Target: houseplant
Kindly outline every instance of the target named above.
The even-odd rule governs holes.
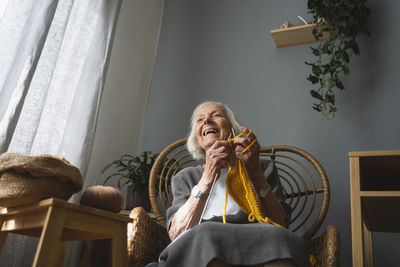
[[[321,112],[324,118],[333,119],[337,109],[335,106],[335,89],[346,89],[340,79],[342,74],[348,75],[350,73],[349,68],[350,58],[353,53],[357,55],[361,53],[356,38],[359,34],[370,34],[366,26],[370,11],[366,5],[367,0],[308,0],[308,8],[313,17],[316,26],[313,30],[313,34],[318,43],[317,47],[311,47],[312,53],[318,58],[313,62],[304,62],[311,66],[312,72],[307,79],[313,84],[317,84],[317,89],[311,89],[310,94],[318,101],[312,105],[316,111]],[[330,36],[328,40],[324,41],[320,40],[324,32],[328,32]]]
[[[131,209],[137,206],[143,206],[148,212],[151,209],[148,192],[148,183],[151,169],[159,153],[154,153],[150,151],[145,151],[138,156],[134,156],[127,154],[121,156],[120,158],[105,166],[101,173],[104,173],[112,168],[113,172],[105,178],[103,185],[109,182],[110,179],[117,179],[117,184],[120,189],[127,185],[126,209]]]

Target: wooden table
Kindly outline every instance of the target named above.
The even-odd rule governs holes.
[[[353,267],[373,266],[372,232],[400,232],[400,213],[399,209],[400,203],[400,150],[392,150],[388,151],[375,151],[349,152],[350,164],[350,177],[351,211],[352,245],[353,261]]]
[[[127,243],[127,224],[131,219],[125,216],[85,206],[69,203],[63,200],[51,198],[39,202],[27,205],[5,209],[0,212],[0,251],[4,243],[8,233],[15,233],[40,238],[33,264],[32,266],[48,267],[59,265],[58,258],[65,251],[66,241],[79,240],[104,239],[112,239],[112,266],[128,266]]]

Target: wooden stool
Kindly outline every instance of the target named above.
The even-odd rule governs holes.
[[[127,243],[127,224],[131,219],[125,216],[85,206],[70,203],[59,199],[51,198],[35,203],[6,209],[0,212],[0,252],[9,232],[36,237],[40,238],[34,261],[32,266],[48,267],[57,265],[60,249],[65,251],[66,241],[100,239],[112,239],[112,266],[117,267],[128,266]]]

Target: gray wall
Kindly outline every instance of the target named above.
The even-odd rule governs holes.
[[[189,117],[194,106],[203,100],[216,100],[226,103],[234,110],[242,124],[254,130],[263,145],[274,144],[286,144],[298,146],[310,152],[320,161],[326,170],[331,183],[332,193],[330,210],[325,221],[338,227],[341,234],[341,266],[351,266],[351,243],[348,151],[400,149],[400,125],[398,116],[400,112],[398,82],[400,52],[397,48],[399,43],[400,2],[395,0],[371,0],[368,5],[372,10],[369,27],[373,36],[359,38],[361,56],[353,56],[350,67],[351,75],[343,80],[347,90],[337,93],[338,113],[333,121],[322,120],[320,115],[311,108],[313,101],[308,91],[313,87],[306,79],[311,69],[302,62],[311,60],[309,44],[276,49],[269,31],[278,28],[286,20],[299,25],[298,15],[308,18],[306,1],[224,0],[168,0],[165,4],[164,15],[158,51],[142,136],[141,150],[159,151],[169,143],[187,134]],[[400,249],[400,234],[374,234],[374,254],[376,266],[400,266],[400,258],[396,254]]]

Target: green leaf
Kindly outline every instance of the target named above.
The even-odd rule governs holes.
[[[320,54],[320,50],[312,47],[310,47],[312,51],[312,54],[316,56],[319,56]]]
[[[310,74],[308,78],[306,79],[308,80],[313,84],[315,84],[319,82],[319,78],[318,77],[311,74]]]
[[[322,47],[321,52],[322,50],[322,54],[329,54],[330,49],[329,48],[330,43],[329,42],[325,42],[323,46]]]
[[[345,62],[343,65],[342,69],[345,75],[347,75],[351,72],[349,72],[348,64]]]
[[[358,55],[360,52],[358,44],[354,41],[352,41],[350,42],[351,48],[352,49],[354,53]]]
[[[319,106],[321,105],[313,104],[312,108],[317,111],[320,112],[322,111],[321,107]]]
[[[348,54],[346,50],[343,49],[342,52],[343,50],[343,58],[345,62],[345,63],[349,63],[350,59]]]
[[[312,66],[312,72],[317,76],[319,76],[321,74],[321,70],[320,66],[319,66],[315,64],[313,65]]]
[[[311,90],[310,92],[313,98],[315,98],[319,100],[323,100],[323,98],[320,93],[314,90]]]
[[[333,29],[334,30],[330,31],[330,39],[332,40],[336,40],[334,39],[338,38],[339,32],[339,28],[337,27],[333,27]]]
[[[317,28],[313,28],[312,33],[314,36],[318,33],[318,29]]]
[[[331,105],[329,111],[329,113],[335,113],[337,110],[337,108]]]
[[[345,88],[341,81],[339,80],[338,79],[335,83],[336,87],[342,90],[345,89]]]
[[[335,95],[333,94],[326,94],[326,98],[327,102],[332,104],[333,106],[335,103]]]
[[[331,67],[330,64],[326,64],[322,66],[323,72],[323,74],[329,73],[331,71]]]

